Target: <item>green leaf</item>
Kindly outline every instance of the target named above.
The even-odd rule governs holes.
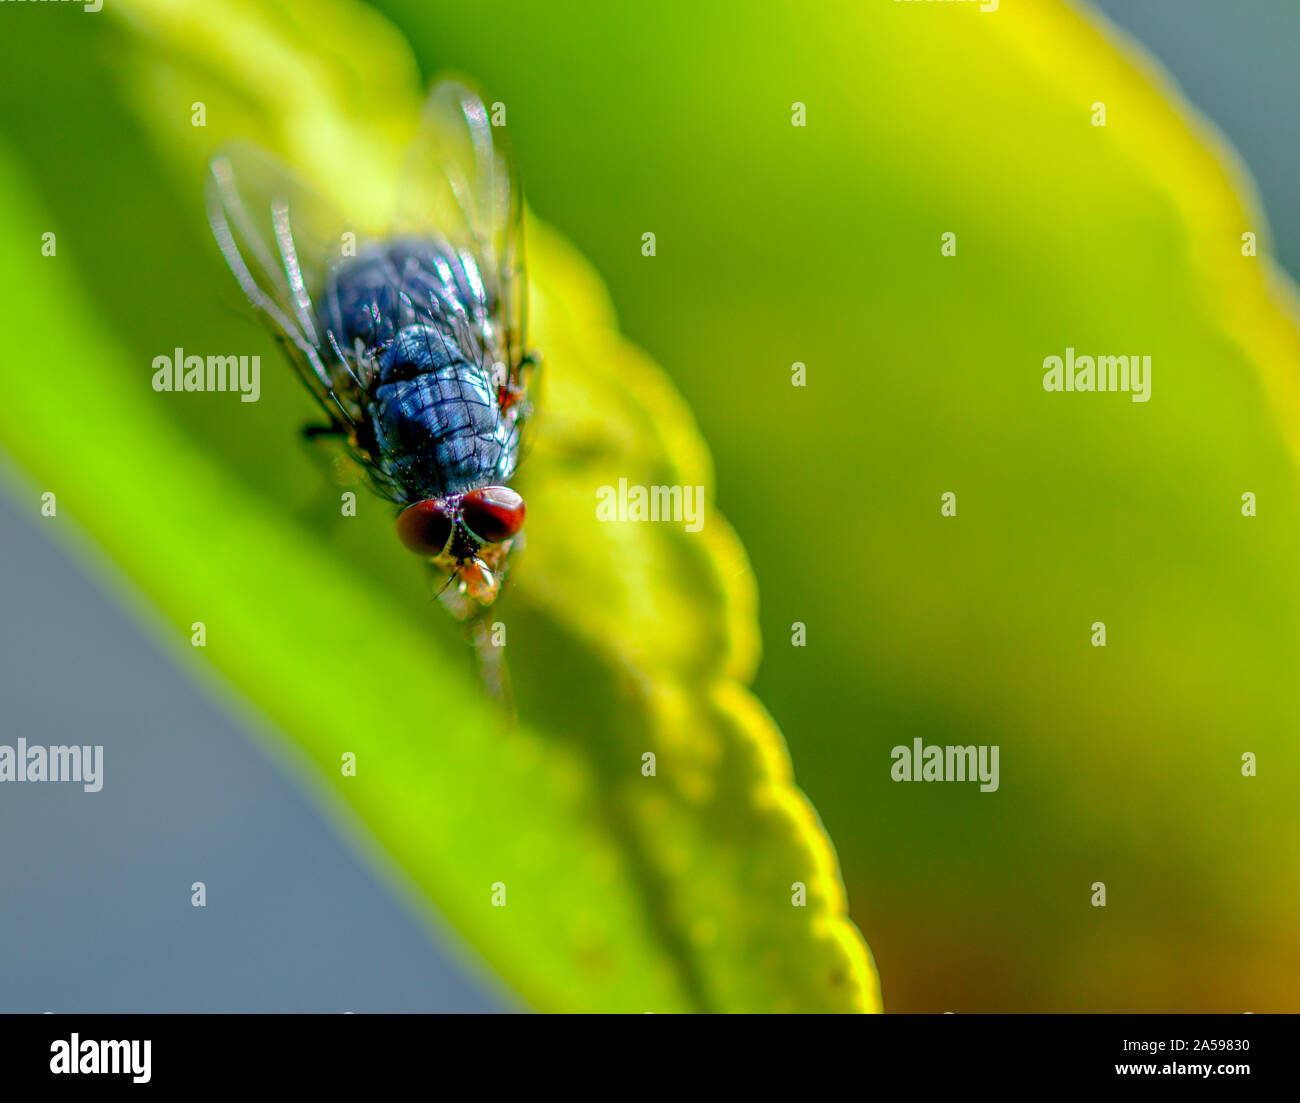
[[[15,231],[0,240],[0,292],[17,317],[60,318],[59,327],[20,327],[7,344],[0,439],[59,503],[59,524],[72,516],[166,616],[178,648],[201,621],[208,645],[189,652],[197,670],[215,669],[292,740],[290,757],[402,888],[430,901],[528,1003],[543,1010],[877,1010],[876,978],[863,940],[848,920],[834,855],[810,805],[794,786],[781,734],[746,688],[757,666],[756,596],[743,549],[711,504],[699,534],[671,525],[598,523],[596,489],[614,483],[713,487],[707,452],[683,404],[656,366],[620,337],[601,282],[563,239],[533,218],[528,225],[534,342],[546,353],[543,429],[519,485],[529,500],[528,546],[500,608],[521,721],[507,732],[479,687],[459,631],[431,604],[417,563],[396,545],[387,508],[363,496],[359,518],[341,518],[337,492],[312,473],[293,437],[310,404],[274,378],[279,353],[235,310],[215,250],[173,253],[125,188],[118,202],[136,217],[140,250],[175,262],[164,274],[135,269],[172,309],[128,336],[107,305],[120,288],[81,285],[66,262],[95,243],[61,232],[57,257],[39,255],[39,233],[56,224],[7,155],[0,162],[0,194]],[[173,169],[171,228],[202,241],[200,171],[207,153],[228,136],[257,139],[341,202],[386,201],[422,95],[406,45],[376,14],[354,3],[118,0],[132,27],[121,79]],[[207,352],[261,351],[265,396],[255,409],[227,395],[167,395],[150,390],[151,356],[172,352],[165,341]],[[157,167],[143,159],[123,172],[146,192]],[[179,304],[164,285],[177,281],[213,294]],[[193,103],[204,103],[207,127],[190,125]],[[356,777],[339,770],[345,753],[356,754]],[[656,775],[642,776],[644,753],[657,755]],[[806,906],[791,906],[795,884],[806,885]],[[495,885],[505,884],[506,907],[491,906]],[[31,363],[59,364],[58,372],[26,372]]]

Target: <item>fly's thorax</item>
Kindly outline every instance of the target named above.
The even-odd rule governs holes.
[[[395,239],[364,247],[357,257],[345,260],[329,271],[323,295],[323,320],[344,348],[351,349],[358,340],[372,349],[389,343],[399,331],[417,321],[479,329],[491,326],[497,299],[490,280],[486,285],[474,260],[441,240],[431,239]]]

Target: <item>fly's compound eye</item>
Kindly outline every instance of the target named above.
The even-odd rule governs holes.
[[[402,511],[396,521],[397,534],[404,545],[414,553],[424,556],[437,556],[443,551],[452,532],[455,520],[443,499],[429,499],[411,505]]]
[[[500,543],[516,535],[523,526],[526,510],[522,497],[511,488],[502,486],[491,486],[468,492],[463,498],[461,504],[461,519],[472,534],[482,542],[491,544]]]

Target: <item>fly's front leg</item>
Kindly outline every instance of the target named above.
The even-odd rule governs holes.
[[[515,370],[506,374],[498,389],[498,399],[501,410],[504,412],[526,401],[535,371],[541,364],[541,354],[534,349],[524,354]],[[499,369],[505,367],[498,364]]]
[[[346,439],[348,433],[340,426],[331,424],[325,425],[308,423],[303,425],[300,430],[302,438],[306,441],[313,442],[322,438]]]
[[[551,406],[528,401],[537,386],[536,375],[542,364],[541,352],[530,350],[521,358],[519,367],[509,382],[500,389],[502,411],[518,406],[518,431],[522,434],[525,424],[536,421],[528,432],[545,438],[548,451],[561,462],[569,466],[580,466],[591,461],[610,458],[622,451],[621,442],[612,436],[605,425],[597,419],[569,416]]]

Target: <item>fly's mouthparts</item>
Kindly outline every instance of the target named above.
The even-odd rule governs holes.
[[[490,603],[495,598],[498,587],[497,578],[482,560],[476,557],[462,569],[462,578],[469,596],[474,600],[484,604]]]

